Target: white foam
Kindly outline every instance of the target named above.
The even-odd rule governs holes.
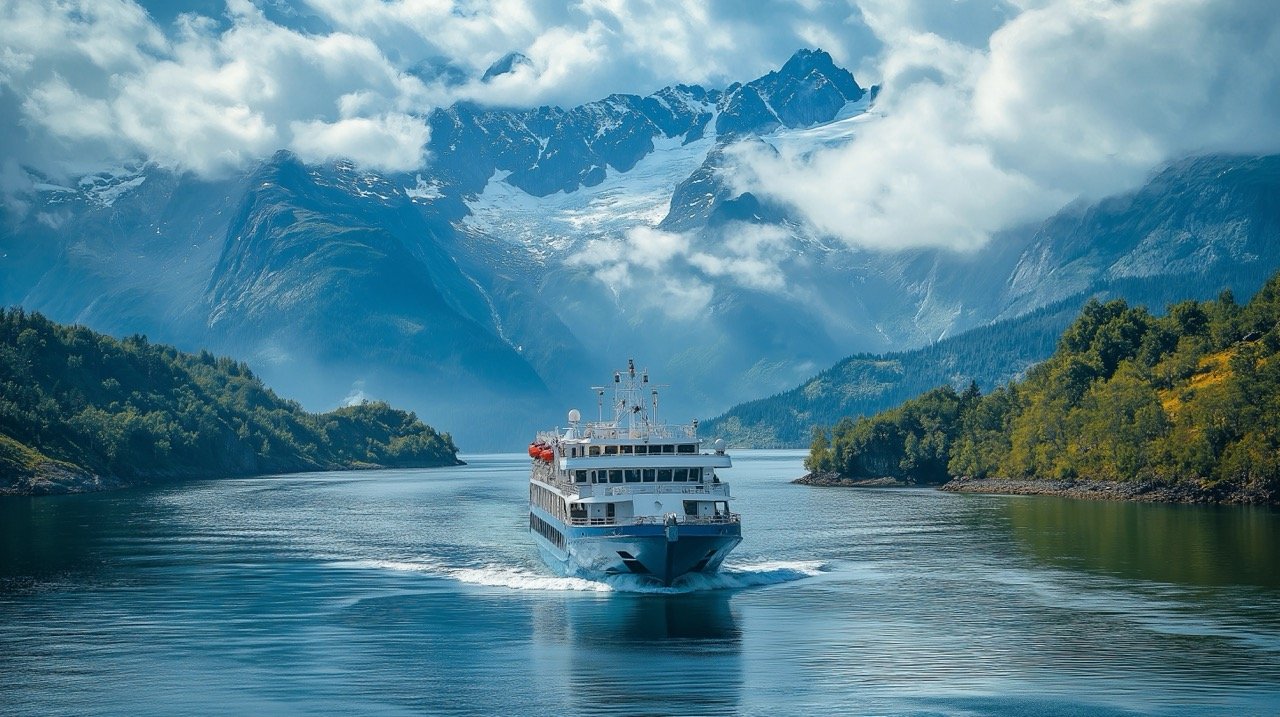
[[[524,590],[559,591],[609,591],[613,589],[609,585],[579,578],[559,577],[531,571],[518,567],[494,565],[472,568],[450,566],[434,561],[397,561],[371,560],[367,561],[349,561],[334,563],[338,567],[347,567],[365,569],[378,569],[421,573],[445,579],[450,579],[469,584]]]
[[[469,584],[518,590],[592,592],[623,592],[673,594],[718,590],[731,590],[779,584],[816,576],[826,572],[827,567],[819,561],[764,562],[752,564],[726,565],[720,572],[712,574],[691,574],[677,580],[675,585],[666,588],[638,575],[609,576],[601,582],[574,577],[559,577],[515,566],[491,564],[480,567],[453,567],[433,560],[413,561],[396,561],[375,560],[338,562],[335,566],[415,572]]]

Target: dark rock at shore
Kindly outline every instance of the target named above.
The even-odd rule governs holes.
[[[301,471],[283,471],[267,474],[169,470],[152,473],[141,479],[128,481],[115,476],[96,474],[73,465],[56,461],[48,461],[18,475],[9,477],[6,484],[4,476],[0,476],[0,496],[43,496],[88,493],[126,488],[159,480],[204,479],[223,477],[243,477],[257,475],[286,475],[309,472],[410,469],[444,467],[436,465],[415,465],[411,463],[391,466],[359,462],[348,465]],[[456,459],[452,465],[461,466],[466,465],[465,461]]]
[[[125,487],[126,482],[114,477],[97,475],[73,465],[54,461],[49,461],[40,464],[30,471],[17,476],[7,485],[0,485],[0,496],[13,495],[38,496],[93,492]]]
[[[884,477],[861,479],[852,479],[846,478],[835,472],[812,472],[790,482],[796,484],[823,487],[904,487],[913,484],[890,477]]]
[[[1144,502],[1253,504],[1276,504],[1277,497],[1267,492],[1234,486],[1208,486],[1193,482],[1161,483],[1145,481],[1069,480],[1025,480],[958,477],[939,487],[942,491],[1012,495],[1045,495],[1098,500],[1122,500]]]
[[[1008,495],[1043,495],[1096,500],[1115,500],[1193,504],[1215,503],[1232,504],[1280,504],[1280,497],[1265,491],[1230,485],[1208,486],[1193,482],[1163,483],[1148,481],[1070,480],[1025,480],[957,477],[937,488],[948,492]],[[907,487],[915,484],[888,477],[864,479],[851,479],[834,472],[812,472],[790,482],[796,484],[823,487]]]

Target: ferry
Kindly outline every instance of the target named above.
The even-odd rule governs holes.
[[[583,422],[578,409],[568,411],[568,428],[540,432],[527,449],[532,463],[529,494],[529,529],[544,561],[559,575],[599,580],[615,575],[636,575],[667,587],[686,574],[717,572],[727,555],[741,542],[741,515],[730,511],[730,488],[717,471],[733,465],[720,439],[707,451],[697,434],[698,422],[676,426],[657,421],[659,386],[650,383],[647,370],[638,372],[632,359],[626,370],[613,373],[611,418],[605,418],[606,386],[595,386],[599,420]]]

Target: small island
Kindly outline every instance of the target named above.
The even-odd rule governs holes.
[[[843,419],[830,429],[816,428],[805,466],[811,473],[795,482],[823,486],[934,484],[947,491],[1053,495],[1124,500],[1277,504],[1280,494],[1280,278],[1270,279],[1247,305],[1238,305],[1228,291],[1214,301],[1177,303],[1160,317],[1120,300],[1090,301],[1062,336],[1052,357],[1031,369],[1024,378],[982,395],[975,383],[961,392],[948,385],[933,389],[890,410],[868,417]]]
[[[389,467],[434,467],[460,464],[452,437],[425,424],[413,414],[379,402],[366,402],[316,414],[276,395],[242,363],[205,352],[192,355],[136,335],[120,340],[77,326],[60,325],[37,313],[0,309],[0,494],[33,495],[92,491],[160,480]]]

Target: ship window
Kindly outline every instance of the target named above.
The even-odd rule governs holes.
[[[635,445],[635,453],[639,455],[643,455],[648,454],[649,450],[647,445]]]
[[[676,469],[674,473],[674,480],[677,482],[684,482],[688,480],[688,469]]]
[[[624,455],[628,455],[633,453],[633,446],[629,445],[623,445],[619,447],[620,449],[620,453]]]
[[[696,482],[701,481],[702,477],[702,469],[696,468],[690,468],[689,471],[689,475],[688,480]]]
[[[589,455],[593,456],[597,456],[601,455],[601,447],[597,445],[593,445],[589,447]]]
[[[696,448],[695,444],[679,444],[677,452],[683,454],[691,454],[696,452]]]
[[[623,482],[623,474],[622,470],[608,470],[609,480],[610,483],[619,483]]]
[[[625,472],[625,482],[630,483],[640,482],[640,473],[638,469],[627,469]]]
[[[605,445],[604,448],[604,455],[618,455],[618,446],[614,445]]]
[[[587,471],[583,470],[576,470],[575,473],[575,482],[580,483],[586,483],[588,479]]]
[[[671,454],[675,452],[675,446],[671,444],[666,444],[661,446],[661,452],[665,454]]]
[[[683,501],[684,510],[686,515],[691,516],[696,516],[698,513],[698,501]]]
[[[643,482],[655,482],[656,474],[656,469],[644,469],[642,472],[642,478]]]
[[[657,469],[657,482],[671,482],[672,478],[672,469]]]
[[[606,503],[606,517],[610,519],[615,517],[615,503]]]

